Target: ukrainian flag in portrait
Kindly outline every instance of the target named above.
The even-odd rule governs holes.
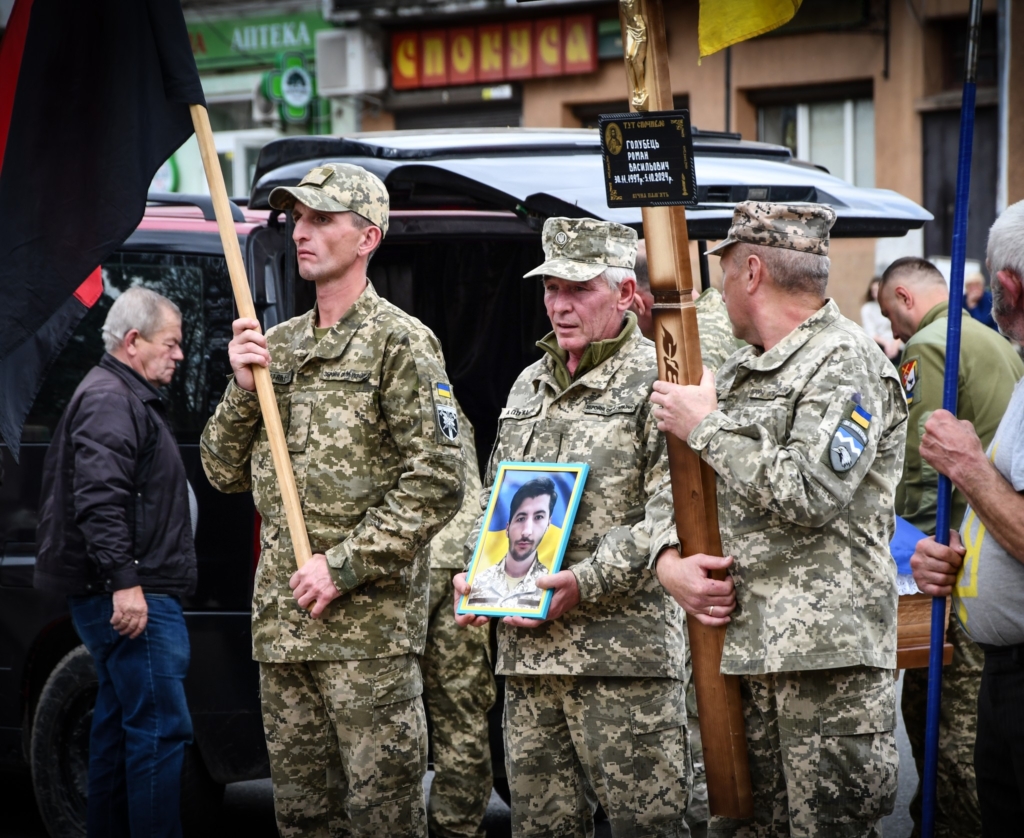
[[[566,516],[577,475],[573,472],[548,471],[544,470],[526,471],[506,469],[496,504],[484,537],[476,569],[476,573],[499,562],[508,553],[509,545],[506,531],[509,521],[509,505],[516,492],[524,484],[534,479],[549,478],[554,482],[558,497],[551,515],[551,523],[538,548],[538,559],[551,572],[562,540]]]

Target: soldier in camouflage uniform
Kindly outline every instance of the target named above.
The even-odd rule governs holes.
[[[687,836],[684,816],[689,790],[685,696],[685,640],[682,612],[648,568],[650,536],[655,524],[644,508],[668,470],[664,439],[655,428],[648,397],[658,369],[653,344],[641,336],[630,308],[636,282],[632,275],[637,235],[627,227],[588,219],[549,218],[544,224],[542,240],[547,261],[526,276],[543,276],[545,305],[554,330],[538,343],[545,356],[520,374],[500,415],[499,431],[484,481],[490,487],[500,461],[587,462],[590,470],[560,573],[542,577],[537,584],[555,590],[546,622],[507,616],[499,625],[498,672],[506,675],[504,726],[507,769],[512,797],[513,835],[585,836],[593,833],[593,814],[600,800],[616,836]],[[459,615],[460,623],[484,624],[487,618]],[[464,575],[455,578],[456,592],[468,591]]]
[[[420,659],[424,682],[424,699],[430,719],[434,773],[428,808],[429,833],[440,838],[472,838],[483,835],[482,824],[493,784],[488,715],[497,695],[492,670],[488,627],[461,627],[456,624],[451,606],[454,591],[451,578],[465,567],[464,545],[478,517],[481,482],[473,428],[456,402],[466,468],[465,498],[459,512],[428,545],[430,592],[426,647]]]
[[[388,197],[382,182],[360,167],[328,163],[314,169],[296,187],[273,190],[270,205],[292,212],[300,276],[317,284],[315,309],[260,334],[256,320],[237,319],[228,353],[235,375],[200,440],[202,461],[209,480],[222,492],[251,491],[261,519],[261,555],[254,585],[252,612],[253,653],[260,666],[260,687],[278,825],[281,836],[375,835],[427,836],[422,780],[426,765],[427,738],[418,655],[423,649],[426,627],[428,567],[421,549],[457,511],[463,493],[464,465],[457,420],[439,346],[433,334],[418,321],[378,297],[366,278],[366,265],[388,226]],[[254,384],[252,363],[269,367],[314,556],[298,572]]]
[[[724,295],[736,332],[751,345],[733,355],[717,376],[706,373],[699,385],[684,387],[657,382],[653,399],[660,429],[680,435],[717,472],[720,527],[727,558],[698,555],[683,558],[656,533],[652,547],[658,575],[694,620],[727,627],[721,671],[741,677],[755,813],[752,822],[711,818],[711,835],[764,836],[879,836],[878,821],[894,807],[898,758],[895,742],[896,585],[888,544],[894,528],[893,494],[902,469],[907,410],[895,369],[860,327],[842,316],[834,302],[826,299],[828,231],[836,216],[830,208],[812,204],[744,203],[737,205],[729,237],[719,246],[725,278]],[[707,579],[707,570],[729,569],[726,581]]]
[[[941,273],[929,261],[907,256],[891,264],[884,272],[878,298],[882,311],[891,321],[894,335],[907,343],[899,368],[909,407],[905,468],[895,498],[895,511],[927,535],[935,535],[938,498],[938,474],[919,454],[926,421],[942,405],[949,290]],[[980,836],[982,827],[974,764],[978,698],[985,655],[953,617],[946,635],[953,647],[953,662],[943,669],[936,802],[935,835],[941,838]],[[972,318],[963,318],[958,391],[958,419],[970,421],[986,450],[991,442],[1018,380],[1024,375],[1024,364],[1004,336]],[[922,667],[905,671],[901,707],[919,776],[923,776],[928,670]],[[966,509],[966,498],[957,490],[953,494],[950,524],[960,526]],[[920,784],[910,807],[915,837],[920,835],[922,792]]]
[[[743,346],[744,342],[735,337],[721,293],[712,287],[697,295],[697,288],[693,289],[703,365],[714,371],[721,367],[730,355]],[[653,316],[654,298],[650,288],[645,242],[638,241],[638,250],[635,267],[637,290],[631,310],[637,315],[638,324],[644,336],[653,340],[654,329]]]
[[[709,288],[694,299],[696,309],[702,361],[712,372],[717,371],[733,353],[743,346],[744,342],[735,337],[722,296],[716,288]],[[686,816],[692,835],[696,838],[702,838],[706,833],[709,814],[706,777],[695,690],[691,677],[692,669],[689,649],[687,649],[686,674],[688,685],[686,701],[690,740],[691,772],[693,788]],[[653,340],[654,332],[653,310],[654,298],[650,288],[645,241],[639,241],[635,268],[637,288],[632,309],[637,316],[638,324],[646,338]]]

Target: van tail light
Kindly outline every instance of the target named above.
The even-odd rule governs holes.
[[[253,547],[252,572],[255,576],[261,553],[261,516],[254,508],[253,515],[254,519],[253,528]]]

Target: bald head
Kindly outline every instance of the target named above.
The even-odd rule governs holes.
[[[933,307],[947,301],[949,294],[943,275],[932,263],[918,257],[904,257],[893,262],[882,275],[878,298],[878,302],[882,312],[890,321],[894,335],[905,342],[916,333],[923,318]]]

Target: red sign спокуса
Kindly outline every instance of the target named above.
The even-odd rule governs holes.
[[[392,36],[392,86],[397,90],[491,82],[594,72],[597,67],[597,48],[593,15],[578,15],[558,18],[471,27],[398,32]]]

